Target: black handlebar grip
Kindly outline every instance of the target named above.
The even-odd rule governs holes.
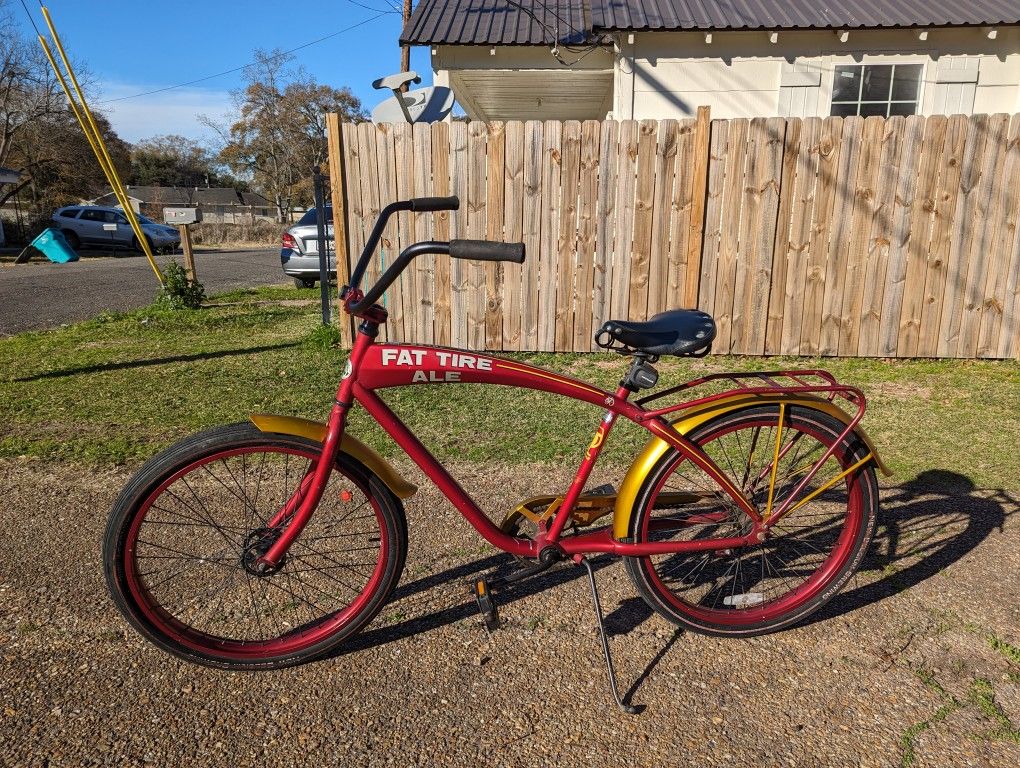
[[[458,196],[451,196],[447,197],[429,197],[412,199],[408,201],[412,212],[423,212],[454,211],[459,209],[460,203]]]
[[[518,263],[523,263],[525,256],[525,243],[506,243],[478,240],[451,240],[450,245],[450,254],[453,258],[483,261],[508,261]]]

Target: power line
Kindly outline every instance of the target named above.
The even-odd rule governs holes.
[[[196,84],[241,71],[252,65],[252,61],[241,66],[190,81],[158,89],[102,101],[101,104],[107,104],[156,94]],[[325,41],[374,21],[394,11],[382,11],[374,16],[330,34],[267,58],[267,60],[273,60],[284,57],[300,50]]]

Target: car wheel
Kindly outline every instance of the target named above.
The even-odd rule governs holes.
[[[132,248],[140,253],[144,254],[145,252],[141,246],[137,237],[138,236],[132,237]],[[146,240],[148,244],[150,252],[154,254],[156,253],[152,240],[146,235]]]
[[[80,239],[76,233],[70,230],[61,230],[61,231],[69,247],[77,251],[81,245]]]
[[[316,281],[315,279],[306,278],[298,277],[294,277],[294,283],[297,288],[314,288]]]

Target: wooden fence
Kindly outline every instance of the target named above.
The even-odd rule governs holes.
[[[696,120],[399,124],[329,124],[331,172],[341,280],[346,276],[345,250],[356,259],[382,204],[407,197],[458,194],[463,204],[457,213],[403,215],[391,221],[367,279],[372,280],[407,244],[424,239],[474,238],[526,242],[525,264],[479,264],[434,257],[420,258],[386,297],[389,339],[493,350],[589,351],[594,331],[607,319],[643,319],[669,308],[694,305],[713,314],[719,326],[716,353],[914,357],[1020,358],[1020,115],[710,120],[705,109]]]

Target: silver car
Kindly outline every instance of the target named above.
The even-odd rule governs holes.
[[[83,246],[126,248],[142,251],[127,218],[121,209],[102,206],[67,206],[57,210],[53,216],[53,221],[63,234],[69,245],[76,250]],[[142,215],[138,215],[139,222],[153,252],[173,252],[180,244],[180,235],[177,229],[171,226],[158,223]]]
[[[293,278],[297,287],[314,287],[320,276],[316,218],[316,208],[311,208],[303,214],[300,220],[283,233],[281,245],[281,262],[284,273]],[[329,255],[328,270],[330,278],[335,277],[335,256],[331,245],[333,240],[332,211],[331,206],[326,206],[325,211],[327,224],[326,234]]]

